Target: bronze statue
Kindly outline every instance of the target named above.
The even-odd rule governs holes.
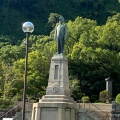
[[[64,17],[62,16],[60,16],[59,19],[59,23],[56,27],[55,30],[54,39],[56,40],[57,44],[57,54],[63,54],[64,46],[67,35],[67,27],[64,21]]]

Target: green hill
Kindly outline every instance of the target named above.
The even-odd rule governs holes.
[[[10,39],[13,39],[10,42],[13,44],[17,44],[18,40],[20,40],[24,38],[24,34],[21,27],[24,22],[29,21],[33,22],[34,26],[35,24],[35,29],[34,34],[37,35],[41,34],[45,35],[49,35],[49,34],[52,29],[52,28],[47,25],[49,24],[47,24],[50,13],[56,13],[61,14],[65,17],[66,21],[70,20],[74,20],[77,16],[80,16],[84,18],[89,18],[95,20],[101,25],[105,23],[108,16],[110,16],[117,13],[118,12],[120,12],[120,5],[118,1],[119,0],[109,0],[109,2],[106,0],[41,0],[8,0],[0,0],[0,29],[0,35],[6,35],[10,37]]]

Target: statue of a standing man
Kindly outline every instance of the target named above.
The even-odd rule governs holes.
[[[62,54],[64,49],[64,46],[67,35],[67,27],[64,21],[64,17],[62,16],[60,16],[59,19],[59,25],[57,25],[55,30],[54,39],[56,40],[57,44],[57,52],[58,54]]]

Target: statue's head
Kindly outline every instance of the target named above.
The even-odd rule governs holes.
[[[64,18],[65,17],[61,16],[59,17],[59,21],[63,23],[64,22]]]

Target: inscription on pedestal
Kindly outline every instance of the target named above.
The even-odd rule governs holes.
[[[58,65],[55,65],[54,78],[54,79],[58,79]]]
[[[58,120],[58,108],[42,108],[41,111],[41,120]]]

